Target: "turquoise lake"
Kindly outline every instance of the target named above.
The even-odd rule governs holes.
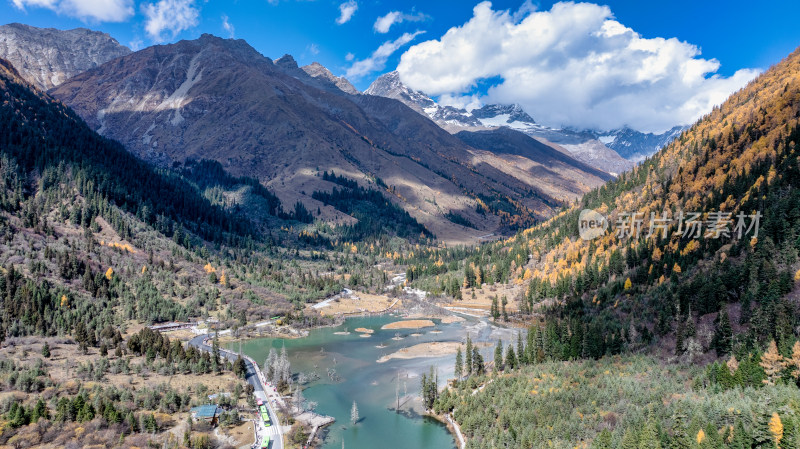
[[[381,326],[401,319],[393,316],[351,318],[339,326],[311,330],[308,336],[300,339],[261,339],[249,340],[241,344],[242,351],[263,365],[271,347],[278,349],[285,345],[294,372],[317,372],[321,378],[306,385],[303,394],[307,400],[317,402],[317,413],[335,417],[336,422],[326,429],[327,434],[323,448],[330,449],[345,447],[349,449],[396,448],[456,448],[454,438],[441,423],[419,414],[420,373],[427,372],[432,365],[437,366],[441,385],[452,375],[455,356],[420,358],[405,360],[393,359],[384,363],[375,363],[379,358],[415,344],[434,341],[463,341],[468,329],[475,341],[488,339],[492,328],[476,320],[461,323],[443,324],[436,320],[436,326],[417,330],[381,330]],[[360,420],[355,426],[350,423],[350,414],[353,401],[358,405]],[[399,390],[403,403],[400,414],[394,411],[400,372]],[[368,338],[362,337],[353,330],[361,327],[373,329],[374,333]],[[340,378],[337,383],[330,380],[327,371],[330,367],[334,369]],[[491,348],[483,348],[484,358],[490,356]],[[229,349],[238,350],[239,343],[228,344]],[[346,330],[350,331],[350,335],[336,335]],[[394,339],[398,331],[402,340]]]

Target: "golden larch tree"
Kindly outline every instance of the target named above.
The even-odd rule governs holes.
[[[700,444],[707,438],[703,429],[700,429],[697,434],[696,439],[697,443]]]
[[[786,366],[790,368],[792,376],[796,379],[800,378],[800,341],[796,341],[792,349],[792,355],[790,359],[786,360]]]
[[[777,448],[780,448],[780,443],[783,437],[783,433],[784,429],[782,422],[778,413],[773,413],[768,423],[768,427]]]
[[[785,363],[777,348],[776,342],[772,340],[767,350],[763,355],[761,360],[760,365],[764,370],[767,377],[763,382],[770,385],[774,385],[775,381],[780,377],[781,372],[785,366]]]

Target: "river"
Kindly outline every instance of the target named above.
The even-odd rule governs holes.
[[[443,324],[435,319],[436,327],[416,330],[381,330],[382,325],[401,319],[395,316],[386,316],[348,318],[343,325],[310,330],[309,336],[298,339],[254,339],[242,343],[242,351],[263,365],[271,347],[278,349],[285,345],[294,373],[318,373],[321,379],[308,383],[303,393],[306,399],[317,403],[316,411],[321,414],[333,416],[337,421],[328,428],[323,449],[340,449],[344,438],[344,447],[349,449],[396,448],[437,448],[448,449],[457,447],[453,437],[441,423],[420,415],[420,374],[429,370],[432,365],[437,366],[441,386],[453,373],[455,355],[434,358],[394,359],[384,363],[375,363],[380,357],[419,343],[438,341],[464,341],[467,331],[477,341],[491,341],[504,331],[474,319],[461,323]],[[350,423],[350,414],[353,401],[357,403],[361,419],[355,426]],[[375,330],[370,337],[365,338],[353,330],[362,327]],[[399,375],[399,392],[402,404],[400,413],[394,412]],[[481,348],[485,360],[491,360],[493,348]],[[335,370],[340,379],[332,381],[327,374],[329,367]],[[229,349],[238,350],[239,343],[228,344]],[[399,331],[402,340],[393,339]],[[350,335],[341,335],[347,329]]]

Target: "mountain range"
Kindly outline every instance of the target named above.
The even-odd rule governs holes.
[[[80,65],[85,70],[65,81],[47,70],[80,66],[77,62],[55,65],[43,62],[37,70],[20,71],[24,77],[50,88],[49,93],[75,109],[93,129],[120,142],[138,157],[161,166],[175,168],[191,160],[209,159],[217,161],[232,175],[256,177],[290,206],[298,202],[319,218],[334,223],[353,224],[353,217],[313,198],[314,192],[334,188],[320,177],[327,170],[353,178],[363,185],[381,189],[389,200],[401,206],[442,240],[468,241],[485,234],[546,218],[558,207],[607,180],[609,176],[571,158],[550,159],[556,165],[548,166],[519,154],[495,154],[486,149],[473,148],[396,100],[359,93],[345,78],[337,77],[318,63],[300,68],[289,54],[274,61],[258,53],[243,40],[228,40],[205,35],[196,40],[150,47],[131,54],[106,35],[91,33],[92,47],[101,49],[91,64]],[[17,40],[0,55],[19,60],[35,60],[39,50],[32,44],[59,33],[55,30],[42,30],[41,35]],[[36,36],[35,28],[9,24],[8,29],[22,28]],[[446,217],[461,216],[456,224]],[[70,52],[60,51],[61,60]]]
[[[662,134],[643,133],[626,127],[618,130],[607,131],[560,129],[548,127],[538,123],[518,105],[506,105],[488,104],[470,111],[456,107],[439,104],[423,92],[412,89],[403,83],[397,70],[380,76],[366,89],[364,93],[394,98],[403,102],[416,111],[429,117],[442,128],[454,133],[464,130],[494,129],[498,127],[506,127],[520,131],[540,141],[551,145],[594,167],[616,175],[632,168],[636,163],[649,156],[680,134],[684,127],[676,127]]]
[[[132,53],[108,35],[84,29],[64,31],[11,24],[0,28],[0,56],[8,59],[26,79],[74,109],[96,132],[121,142],[130,152],[149,162],[175,170],[195,160],[216,160],[231,175],[254,177],[279,197],[286,209],[298,203],[314,217],[337,225],[357,222],[350,213],[314,199],[315,192],[331,190],[335,186],[321,177],[327,171],[347,176],[368,187],[381,190],[387,199],[403,208],[439,238],[451,242],[475,241],[479,236],[511,230],[550,217],[556,209],[634,165],[588,133],[542,127],[518,106],[488,105],[470,112],[436,104],[432,99],[403,85],[395,71],[379,78],[364,93],[317,62],[300,68],[290,54],[273,61],[260,54],[244,41],[204,35],[195,40],[151,47]],[[618,144],[629,144],[640,136],[629,132]]]

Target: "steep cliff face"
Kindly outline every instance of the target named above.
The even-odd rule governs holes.
[[[47,90],[59,85],[71,77],[115,58],[129,54],[131,51],[107,34],[83,28],[68,30],[61,30],[50,28],[39,28],[16,23],[0,26],[0,57],[10,61],[25,80],[42,90]]]

